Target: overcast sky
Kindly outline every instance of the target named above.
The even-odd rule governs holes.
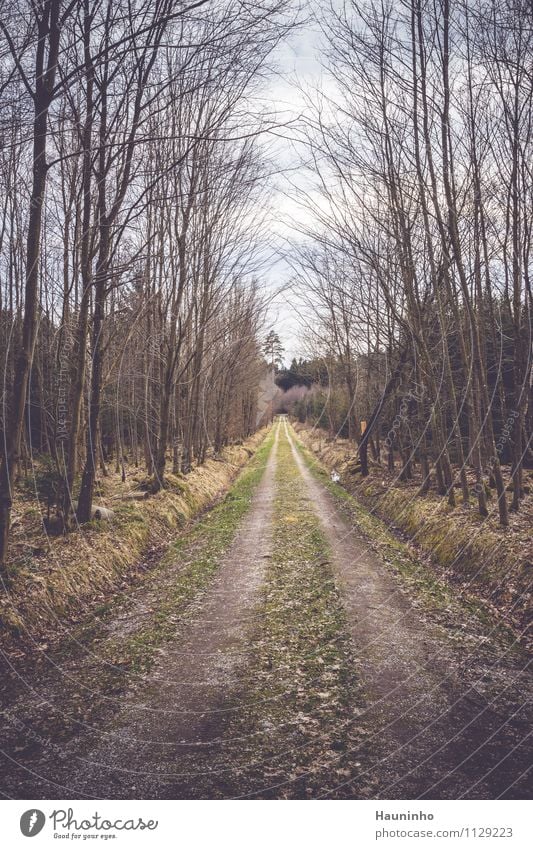
[[[283,171],[276,179],[273,226],[280,248],[294,254],[294,247],[299,237],[293,226],[306,214],[301,208],[297,196],[299,188],[309,188],[309,176],[304,168],[299,167],[301,160],[306,155],[300,139],[300,117],[306,114],[307,106],[301,90],[313,89],[322,84],[322,70],[320,60],[320,45],[321,35],[316,26],[310,22],[293,33],[290,39],[278,48],[275,59],[279,73],[268,88],[268,97],[282,124],[288,124],[275,139],[269,137],[267,148],[271,157]],[[297,313],[297,304],[288,289],[292,274],[289,258],[280,257],[272,259],[263,275],[273,290],[282,287],[282,292],[274,298],[270,311],[270,322],[281,338],[285,349],[285,359],[287,363],[295,356],[305,355],[303,340],[303,324]]]

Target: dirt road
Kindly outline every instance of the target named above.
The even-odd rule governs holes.
[[[10,668],[2,691],[4,730],[1,787],[4,796],[19,798],[178,798],[219,797],[307,798],[525,798],[531,794],[532,687],[525,656],[510,639],[455,601],[427,575],[423,582],[408,578],[428,569],[404,551],[401,572],[357,528],[358,506],[314,464],[283,419],[227,496],[226,500],[171,550],[160,568],[130,599],[119,598],[61,648],[43,656],[38,664]]]

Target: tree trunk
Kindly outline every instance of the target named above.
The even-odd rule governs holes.
[[[58,17],[60,4],[59,0],[49,0],[44,5],[42,17],[38,22],[39,41],[36,49],[33,133],[33,173],[27,236],[25,298],[21,348],[18,355],[15,367],[12,400],[4,436],[5,442],[5,452],[0,465],[0,577],[7,577],[5,566],[10,528],[13,486],[17,468],[29,379],[36,341],[38,321],[38,294],[43,205],[47,176],[47,124],[55,78],[59,45]],[[46,42],[48,42],[48,57],[45,70],[45,56]]]

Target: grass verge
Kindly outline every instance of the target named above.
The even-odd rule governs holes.
[[[300,440],[298,434],[293,433],[295,444],[304,462],[315,478],[329,490],[339,508],[363,535],[369,546],[395,574],[399,576],[410,595],[413,605],[421,605],[435,615],[449,628],[452,624],[459,637],[465,637],[461,625],[468,622],[469,631],[481,637],[490,629],[492,639],[500,640],[507,648],[516,643],[516,633],[503,623],[495,622],[491,612],[480,600],[467,595],[459,598],[456,589],[436,574],[427,555],[421,550],[414,551],[411,545],[395,536],[384,521],[372,513],[340,483],[332,481],[330,475],[318,459]]]
[[[323,441],[318,432],[297,424],[298,436],[327,469],[340,471],[342,483],[367,512],[381,519],[392,534],[405,536],[416,549],[417,557],[426,561],[428,567],[441,581],[449,586],[453,595],[476,607],[480,616],[501,622],[527,647],[531,640],[530,628],[533,591],[533,544],[531,535],[532,495],[527,495],[519,513],[511,513],[509,527],[504,529],[499,526],[494,494],[491,500],[491,514],[486,520],[477,513],[474,503],[469,510],[460,505],[453,509],[433,491],[422,497],[417,494],[418,484],[393,481],[382,468],[374,464],[368,479],[349,472],[354,450],[344,441]]]
[[[24,505],[18,504],[14,521],[10,586],[0,593],[0,645],[3,651],[29,650],[36,644],[64,638],[74,623],[86,617],[88,613],[106,604],[109,597],[135,583],[144,576],[147,562],[151,567],[151,558],[146,555],[154,548],[163,549],[184,525],[214,503],[231,484],[266,434],[262,430],[243,445],[227,447],[219,460],[209,459],[178,483],[169,475],[170,486],[147,500],[135,501],[126,497],[136,477],[123,486],[119,477],[111,475],[103,481],[102,503],[113,509],[113,520],[94,521],[63,537],[49,538],[43,535],[40,505],[29,501],[24,509],[37,515],[32,526],[22,520],[17,524],[16,515],[22,515]]]

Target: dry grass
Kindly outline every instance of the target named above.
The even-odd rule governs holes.
[[[42,519],[44,508],[34,494],[19,495],[14,504],[14,525],[9,567],[12,580],[0,599],[1,642],[5,645],[12,643],[13,639],[32,642],[59,636],[88,610],[104,603],[112,592],[125,588],[150,566],[150,559],[166,548],[181,527],[215,502],[230,485],[266,435],[263,429],[243,444],[227,447],[216,460],[212,457],[185,477],[168,475],[168,488],[144,500],[133,499],[142,476],[139,470],[132,469],[123,484],[119,475],[110,474],[99,481],[96,503],[113,510],[113,520],[94,521],[65,536],[48,537],[43,528]]]
[[[345,440],[330,441],[316,430],[296,425],[300,438],[329,471],[334,469],[340,474],[342,484],[368,508],[391,526],[406,535],[417,547],[421,555],[427,555],[438,575],[457,587],[460,592],[482,600],[489,610],[520,632],[530,626],[533,594],[533,544],[531,530],[533,523],[533,495],[527,495],[519,514],[511,514],[509,527],[505,530],[499,525],[496,500],[493,495],[490,505],[490,514],[485,520],[477,513],[474,502],[469,510],[460,504],[452,509],[444,499],[431,492],[423,497],[417,496],[420,481],[402,483],[374,463],[371,467],[371,473],[366,479],[350,472],[349,465],[356,452]],[[456,497],[460,503],[460,490]]]

